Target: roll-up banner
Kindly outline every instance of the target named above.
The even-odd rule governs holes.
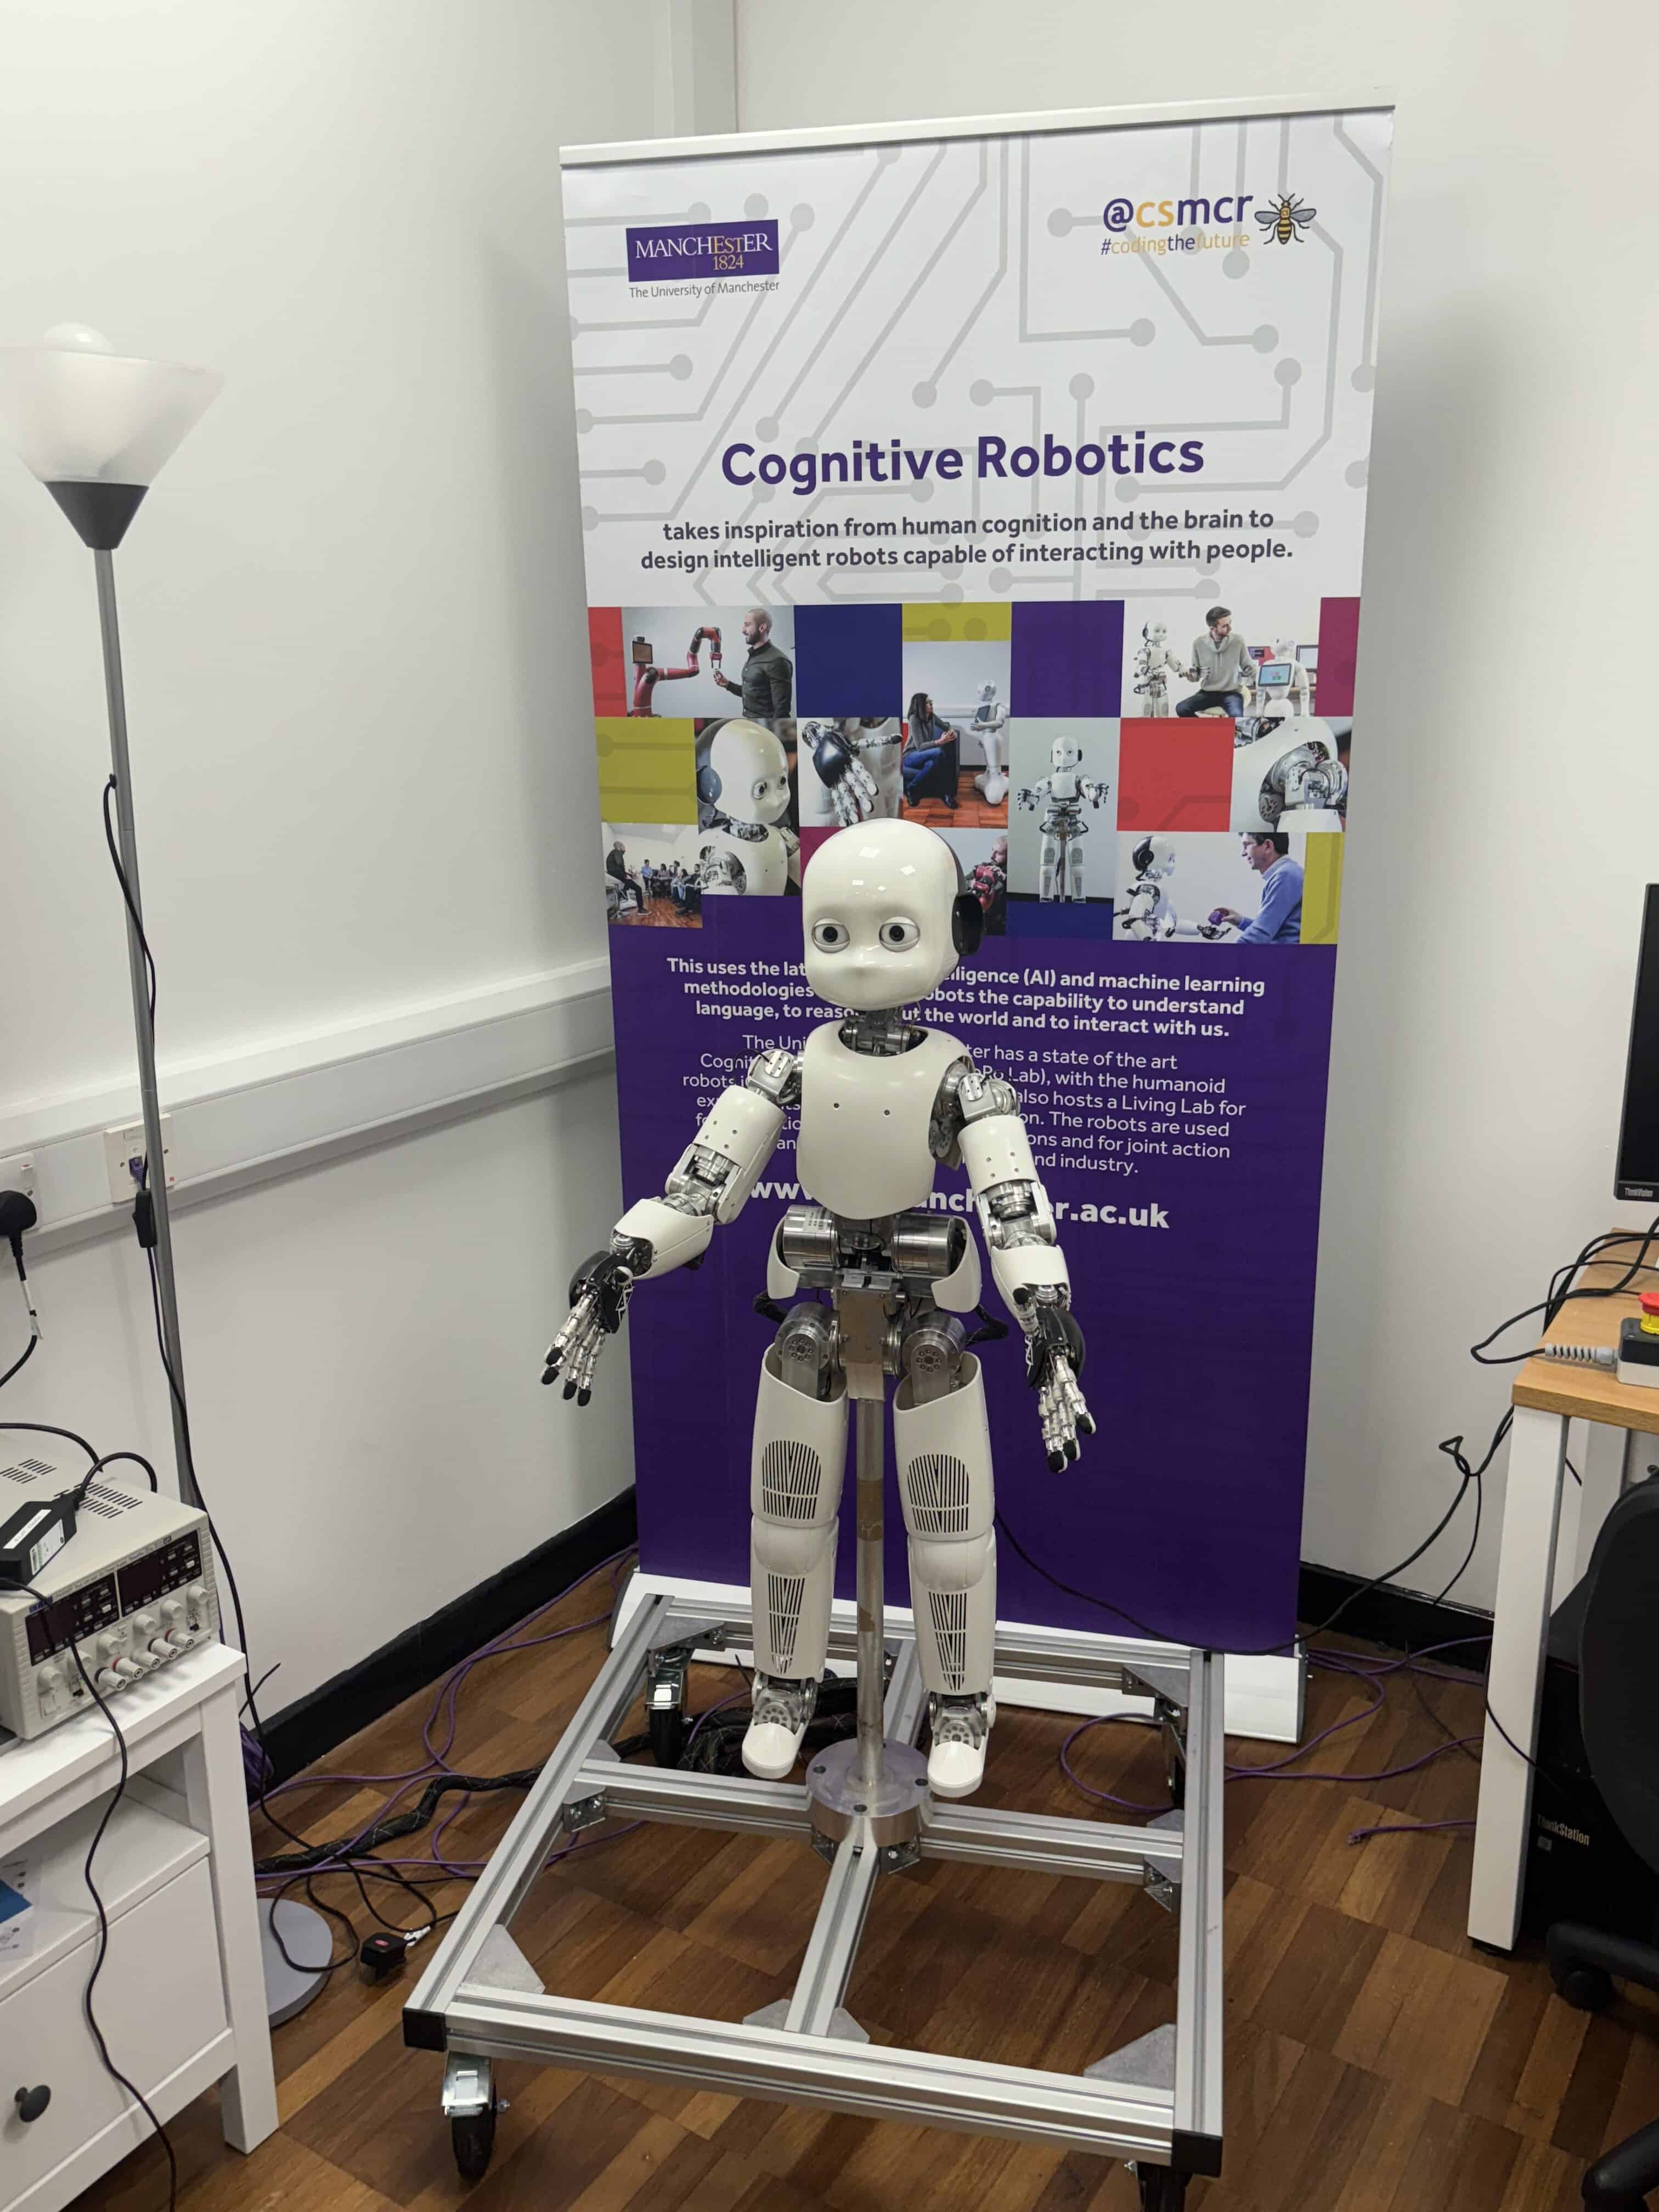
[[[1001,1513],[1035,1569],[1005,1540],[998,1563],[1003,1619],[1250,1648],[1290,1635],[1297,1589],[1328,1054],[1354,758],[1352,713],[1390,111],[1270,112],[1232,106],[575,149],[562,160],[601,821],[552,825],[608,911],[625,1197],[656,1194],[720,1088],[830,1015],[803,977],[799,877],[842,823],[900,814],[939,832],[984,909],[985,945],[921,1011],[1017,1087],[1068,1257],[1097,1433],[1064,1474],[1049,1473],[1016,1335],[983,1348]],[[745,1208],[698,1267],[641,1285],[629,1315],[641,1553],[648,1570],[726,1583],[747,1580],[750,1427],[770,1323],[756,1315],[771,1232],[797,1191],[791,1125]],[[972,1215],[962,1171],[941,1169],[933,1205]],[[902,1529],[891,1514],[889,1591],[905,1595]],[[1361,727],[1358,792],[1389,763]],[[842,1591],[850,1593],[853,1515],[843,1514]]]

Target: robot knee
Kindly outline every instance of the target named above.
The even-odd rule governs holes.
[[[751,1553],[754,1567],[767,1573],[783,1577],[810,1577],[819,1568],[833,1565],[839,1521],[835,1516],[817,1527],[781,1523],[756,1516],[751,1524]]]
[[[909,1540],[909,1558],[913,1582],[927,1590],[943,1594],[971,1592],[984,1582],[994,1564],[995,1546],[994,1533],[988,1531],[964,1540],[947,1540],[912,1536]]]

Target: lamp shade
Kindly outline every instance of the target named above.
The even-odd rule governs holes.
[[[116,354],[101,335],[79,325],[59,325],[34,346],[0,348],[0,435],[51,491],[88,544],[106,550],[118,543],[148,487],[220,390],[223,377],[207,368]]]

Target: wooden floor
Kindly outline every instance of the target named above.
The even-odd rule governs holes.
[[[1455,1820],[1473,1811],[1476,1767],[1455,1750],[1395,1784],[1236,1782],[1228,1790],[1226,2161],[1221,2180],[1193,2185],[1189,2204],[1221,2212],[1570,2212],[1583,2164],[1605,2144],[1659,2113],[1659,2013],[1638,1999],[1593,2020],[1561,2003],[1535,1960],[1509,1963],[1475,1953],[1461,1936],[1470,1854],[1467,1832],[1385,1836],[1354,1847],[1349,1832],[1381,1820]],[[508,2099],[489,2175],[469,2194],[476,2212],[1133,2212],[1138,2196],[1123,2170],[1086,2157],[623,2081],[504,2066],[498,2084]],[[874,2038],[1073,2071],[1173,2014],[1174,1924],[1152,1900],[1126,1887],[933,1865],[882,1880],[848,2003]],[[550,1984],[570,1993],[734,2019],[788,1991],[823,1869],[800,1847],[648,1826],[610,1841],[603,1829],[544,1875],[514,1931]],[[283,2128],[248,2160],[223,2150],[211,2097],[174,2122],[188,2212],[434,2212],[464,2200],[437,2106],[441,2060],[402,2047],[398,2016],[407,1980],[366,1990],[350,1968],[276,2038]],[[458,1757],[471,1771],[506,1771],[544,1754],[602,1659],[600,1629],[477,1668],[463,1693]],[[1085,1806],[1055,1766],[1066,1723],[1009,1711],[998,1723],[984,1800],[1075,1814]],[[1382,1711],[1302,1762],[1358,1778],[1419,1757],[1444,1738],[1400,1678]],[[1087,1781],[1148,1802],[1161,1792],[1158,1747],[1146,1731],[1117,1725],[1085,1735],[1073,1755]],[[373,1728],[326,1763],[334,1770],[398,1771],[416,1764],[424,1698]],[[151,2212],[167,2202],[162,2159],[148,2147],[81,2201],[85,2206]],[[337,1787],[284,1797],[285,1817],[321,1838],[369,1815],[380,1794]],[[445,1839],[455,1856],[483,1850],[517,1800],[477,1801]],[[1314,1674],[1310,1728],[1323,1727],[1368,1702],[1351,1677]],[[1454,1734],[1473,1733],[1481,1708],[1474,1688],[1425,1686]],[[545,1626],[595,1613],[595,1584],[566,1600]],[[694,1704],[729,1694],[732,1678],[713,1671],[694,1681]],[[1283,1757],[1282,1747],[1233,1745],[1240,1764]],[[332,1880],[326,1894],[366,1918],[347,1881]]]
[[[1006,829],[1008,819],[1008,803],[1006,795],[994,805],[987,803],[974,785],[974,775],[983,771],[978,763],[965,763],[959,769],[955,808],[950,810],[939,799],[931,798],[915,803],[903,802],[903,817],[937,829]]]

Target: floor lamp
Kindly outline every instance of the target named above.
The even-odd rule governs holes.
[[[112,558],[153,481],[222,388],[222,376],[208,368],[117,354],[103,335],[82,325],[55,325],[36,346],[0,348],[0,434],[46,489],[94,556],[110,737],[116,842],[126,909],[126,932],[147,1165],[144,1177],[153,1206],[155,1284],[180,1497],[191,1504],[201,1505],[190,1449],[155,1046],[149,963],[143,927]],[[286,1899],[264,1915],[267,1991],[273,2021],[290,2017],[320,1988],[332,1944],[327,1923],[306,1906]],[[270,1923],[280,1908],[283,1942],[276,1942]]]

